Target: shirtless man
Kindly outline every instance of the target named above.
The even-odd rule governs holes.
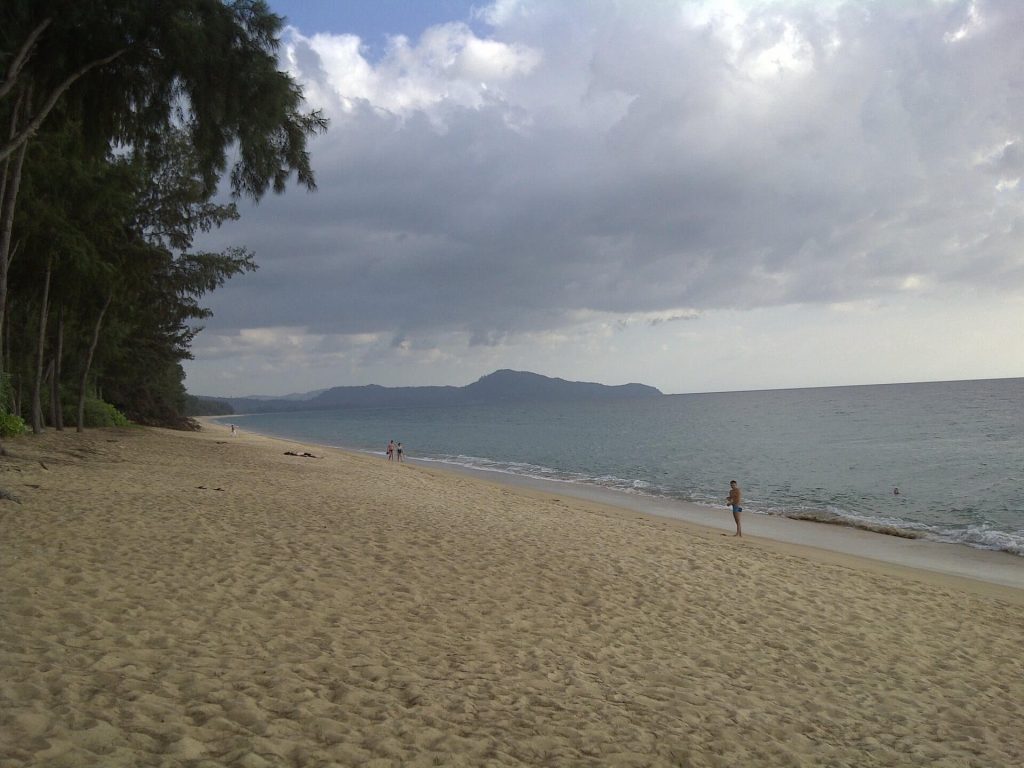
[[[742,537],[741,527],[742,497],[741,490],[734,479],[730,483],[730,490],[727,499],[727,503],[731,506],[736,528],[735,536]]]

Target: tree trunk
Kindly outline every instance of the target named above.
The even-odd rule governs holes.
[[[6,307],[13,227],[16,204],[27,144],[23,143],[18,149],[13,158],[13,163],[4,162],[3,194],[0,203],[0,324],[6,319]],[[19,98],[12,112],[11,125],[11,134],[15,133],[18,126],[23,99]],[[0,375],[4,369],[4,359],[0,355]],[[4,336],[0,331],[0,337]]]
[[[33,386],[31,419],[33,432],[39,435],[43,430],[43,421],[41,397],[43,381],[46,333],[47,318],[49,311],[48,302],[52,271],[52,255],[47,261],[43,295],[41,304],[35,377]]]
[[[6,386],[10,394],[10,405],[11,409],[10,413],[18,415],[19,411],[17,408],[17,398],[14,391],[13,382],[10,378],[3,373],[3,348],[9,348],[10,344],[10,336],[9,323],[3,322],[3,318],[0,318],[0,387]],[[2,438],[0,438],[0,456],[6,456],[7,454]],[[0,411],[7,404],[0,402]],[[2,199],[2,188],[0,188],[0,199]],[[7,306],[4,313],[9,312],[9,306]]]
[[[88,351],[82,376],[79,394],[76,431],[82,433],[84,426],[84,415],[88,378],[92,362],[97,345],[104,315],[112,301],[113,293],[109,292],[105,302],[98,316],[95,325],[92,340]]]
[[[62,372],[63,339],[64,329],[64,319],[63,304],[58,308],[56,336],[56,346],[53,359],[53,371],[51,395],[51,406],[53,418],[53,425],[57,431],[63,431],[64,427],[60,387]]]
[[[5,355],[9,356],[11,347],[10,316],[12,302],[8,301],[4,306],[4,312],[0,319],[0,346],[2,346],[2,350],[0,350],[0,377],[4,377],[4,363]]]
[[[14,155],[12,164],[8,156],[3,162],[3,178],[0,182],[0,380],[3,380],[4,362],[3,332],[7,315],[7,273],[10,266],[10,241],[14,226],[14,205],[17,200],[17,188],[22,182],[22,167],[25,162],[25,152],[28,148],[26,144],[21,144]],[[22,111],[22,99],[19,95],[11,112],[10,123],[10,133],[12,137],[16,132]],[[0,440],[0,456],[7,456],[2,440]]]
[[[44,426],[54,427],[56,423],[56,415],[54,407],[54,402],[52,397],[54,377],[54,371],[55,365],[52,356],[46,365],[43,377],[43,389],[48,391],[49,417],[44,420]]]

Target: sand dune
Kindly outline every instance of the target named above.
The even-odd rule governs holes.
[[[1008,588],[960,588],[955,581],[836,563],[693,526],[369,457],[210,428],[197,435],[138,429],[43,435],[9,443],[10,457],[0,461],[0,487],[21,499],[0,501],[0,766],[546,766],[1017,766],[1024,762],[1024,595]],[[309,450],[321,459],[284,455]]]

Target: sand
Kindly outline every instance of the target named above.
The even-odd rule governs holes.
[[[11,766],[977,766],[1024,765],[1024,590],[858,561],[829,559],[812,550],[751,537],[738,541],[709,528],[362,455],[293,444],[211,426],[198,435],[140,428],[43,435],[7,443],[11,456],[0,461],[0,487],[21,501],[0,500],[0,768]],[[309,450],[321,459],[284,455]]]

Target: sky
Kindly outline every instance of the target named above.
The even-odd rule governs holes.
[[[271,0],[271,7],[286,18],[280,64],[302,86],[308,105],[330,117],[330,130],[309,142],[318,191],[293,187],[256,205],[240,202],[241,218],[196,243],[206,250],[248,246],[260,267],[204,298],[212,311],[185,367],[189,392],[206,395],[286,394],[342,385],[465,385],[501,367],[611,385],[638,381],[674,393],[1024,376],[1024,4],[1016,0],[707,0],[435,0]]]

